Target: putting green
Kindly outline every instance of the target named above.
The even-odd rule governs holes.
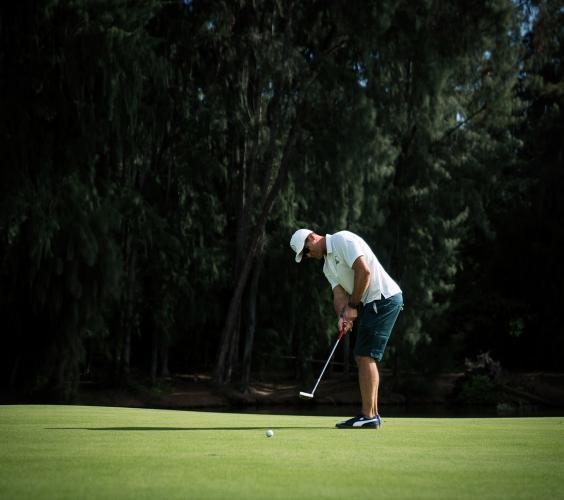
[[[360,498],[453,499],[478,498],[545,499],[562,498],[564,489],[564,417],[459,419],[425,418],[385,418],[381,430],[338,430],[333,427],[338,418],[277,415],[256,415],[77,406],[33,406],[0,406],[0,498],[12,499],[29,498],[120,498],[265,499]],[[272,439],[264,436],[268,428],[275,430]]]

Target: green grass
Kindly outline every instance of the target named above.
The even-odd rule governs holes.
[[[119,408],[66,406],[0,406],[0,499],[80,498],[287,499],[337,498],[476,499],[551,499],[564,497],[564,417],[546,418],[487,418],[481,419],[387,418],[381,430],[340,430],[333,428],[337,418],[321,417],[211,413]],[[274,429],[274,438],[264,437],[267,428]]]

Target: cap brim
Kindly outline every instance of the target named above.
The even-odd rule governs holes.
[[[297,254],[296,255],[295,259],[296,263],[300,263],[303,257],[303,249],[302,252],[301,252]]]

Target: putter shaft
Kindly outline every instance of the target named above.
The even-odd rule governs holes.
[[[300,392],[299,396],[303,399],[312,399],[316,390],[325,371],[329,363],[332,358],[337,347],[341,339],[345,332],[344,327],[339,333],[339,335],[335,344],[323,368],[311,393]]]
[[[313,394],[314,394],[329,363],[332,358],[335,351],[340,341],[341,337],[341,335],[340,334],[327,360],[323,368],[311,393],[313,398]]]

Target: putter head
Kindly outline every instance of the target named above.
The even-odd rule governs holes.
[[[300,391],[299,396],[301,399],[305,399],[309,400],[314,398],[314,395],[310,393],[302,392],[301,393]]]

